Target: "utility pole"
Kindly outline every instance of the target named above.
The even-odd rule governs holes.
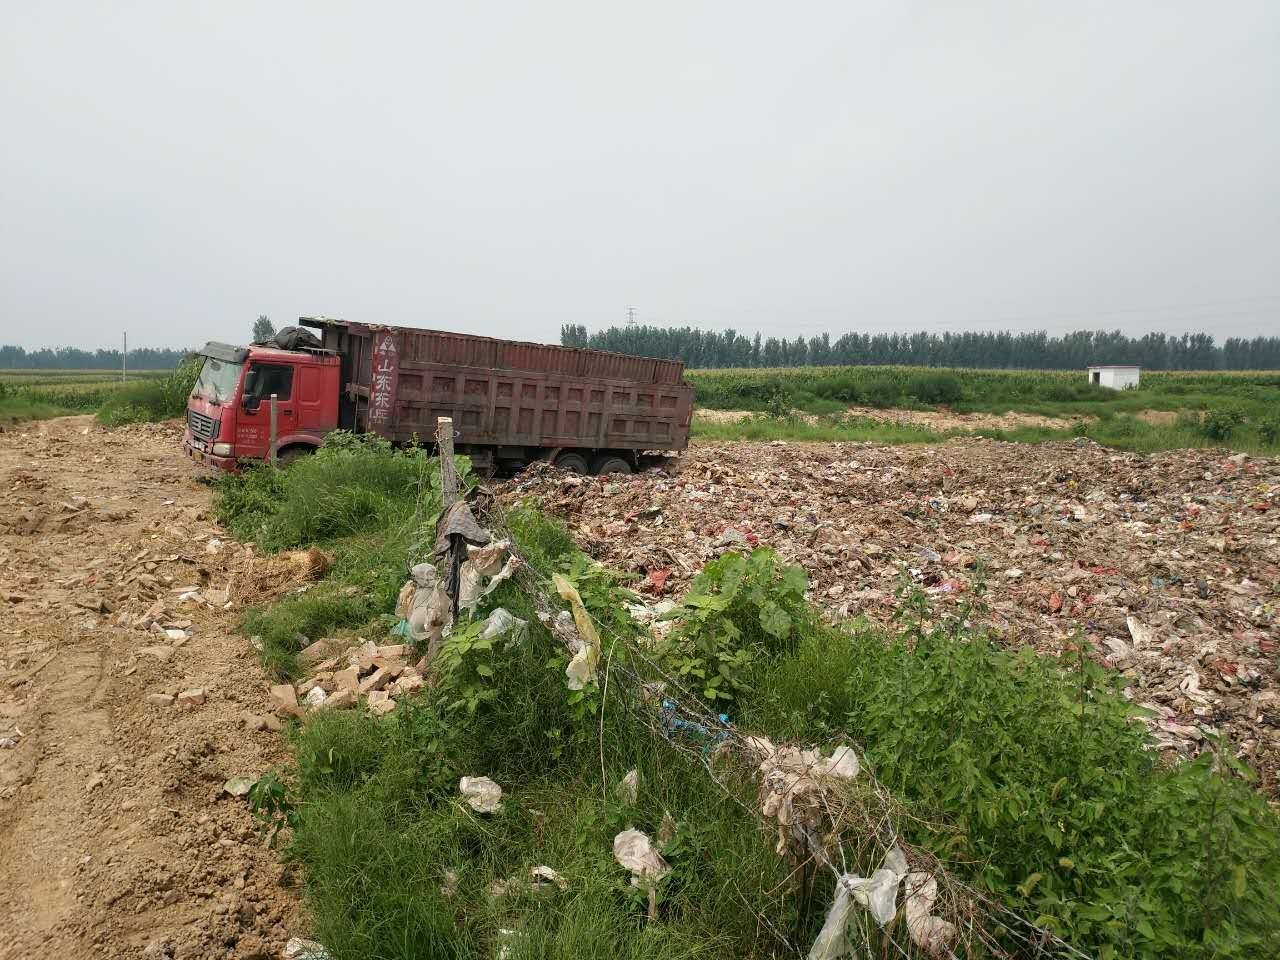
[[[635,315],[636,311],[636,307],[627,307],[627,327],[635,326],[636,322]]]
[[[127,330],[123,334],[122,367],[122,382],[127,382]]]

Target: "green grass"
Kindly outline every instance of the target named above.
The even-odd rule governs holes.
[[[152,422],[185,417],[188,399],[204,362],[202,357],[190,357],[164,376],[126,384],[108,394],[98,407],[97,418],[104,426],[116,426],[129,423]]]
[[[778,440],[811,442],[864,441],[887,444],[936,443],[948,439],[954,432],[944,433],[911,424],[886,422],[864,417],[825,417],[816,421],[795,417],[771,417],[765,414],[754,415],[735,422],[717,422],[698,418],[695,413],[691,435],[699,439],[719,441],[769,441]]]
[[[390,613],[405,576],[407,556],[416,549],[420,553],[431,545],[415,543],[418,489],[422,489],[422,518],[433,523],[440,504],[438,473],[421,450],[396,450],[386,441],[372,436],[361,439],[335,431],[315,455],[301,459],[284,471],[266,465],[249,469],[243,476],[220,477],[215,507],[218,518],[241,540],[252,541],[272,552],[319,543],[333,553],[335,563],[330,578],[302,593],[289,596],[269,607],[252,609],[245,614],[244,631],[262,638],[264,663],[279,677],[297,675],[296,654],[306,643],[330,630],[375,625],[379,614]],[[467,461],[459,459],[462,476],[467,476]]]
[[[863,442],[887,444],[941,443],[956,436],[980,436],[1015,443],[1044,443],[1084,436],[1107,447],[1145,453],[1195,448],[1226,448],[1259,456],[1280,455],[1280,411],[1247,412],[1232,402],[1203,411],[1185,409],[1172,424],[1154,424],[1131,414],[1103,409],[1092,415],[1097,419],[1077,421],[1068,428],[1034,425],[1005,429],[993,428],[933,430],[926,426],[853,415],[799,416],[760,412],[732,422],[719,422],[695,415],[690,435],[702,440],[793,440],[797,442]],[[1052,411],[1042,408],[1036,411],[1046,416],[1078,415],[1079,411]]]
[[[173,371],[131,371],[127,382],[121,381],[119,375],[100,371],[0,370],[0,421],[9,422],[95,412],[106,425],[183,416],[189,392],[199,368],[188,363]]]
[[[122,383],[120,370],[47,369],[0,369],[0,383],[34,386],[82,386],[91,387],[116,385]],[[128,381],[158,379],[168,375],[169,370],[131,370],[127,374]]]
[[[11,424],[29,420],[37,420],[66,415],[79,411],[34,400],[21,396],[8,396],[0,395],[0,424]]]
[[[1148,750],[1144,731],[1128,720],[1134,711],[1120,695],[1120,681],[1086,658],[1072,657],[1062,664],[1030,652],[1007,653],[986,637],[948,628],[905,632],[888,644],[877,630],[819,632],[763,680],[743,723],[806,738],[846,730],[854,734],[882,782],[908,807],[909,838],[955,864],[968,864],[976,882],[1025,915],[1042,917],[1048,927],[1102,956],[1254,956],[1279,933],[1280,820],[1249,787],[1249,774],[1231,760],[1231,747],[1203,754],[1196,762],[1166,767]]]
[[[679,749],[653,733],[654,714],[637,690],[658,663],[741,730],[812,743],[853,740],[903,807],[906,839],[938,853],[954,873],[1099,957],[1248,957],[1280,935],[1280,824],[1225,749],[1172,768],[1158,761],[1112,676],[1086,658],[1051,659],[1003,652],[996,639],[932,617],[919,593],[904,591],[900,631],[826,627],[802,599],[803,574],[780,566],[767,551],[710,564],[685,596],[681,626],[641,659],[619,579],[585,563],[563,528],[527,505],[507,514],[506,525],[536,577],[560,571],[574,580],[604,633],[612,683],[569,692],[564,684],[565,651],[538,621],[529,595],[507,582],[487,600],[529,621],[527,638],[473,646],[465,623],[454,630],[435,689],[378,720],[361,711],[313,714],[295,733],[296,765],[282,771],[273,806],[292,826],[287,853],[303,868],[314,933],[338,958],[492,957],[505,942],[514,957],[765,957],[807,952],[832,896],[831,879],[820,872],[810,889],[753,814],[757,791],[749,764],[717,763],[717,784],[706,774],[696,738]],[[383,630],[415,539],[414,511],[420,489],[434,505],[436,479],[419,455],[340,437],[328,450],[285,469],[225,480],[218,493],[218,515],[239,534],[274,550],[316,542],[339,558],[328,581],[246,617],[245,632],[277,631],[263,653],[269,664],[301,642],[289,633],[306,627],[311,638],[362,620]],[[656,923],[611,856],[612,837],[628,825],[655,835],[667,813],[677,824]],[[570,883],[565,892],[488,895],[489,886],[539,864],[551,865]],[[490,775],[505,790],[501,813],[478,817],[457,800],[461,775]],[[616,798],[614,787],[629,769],[639,770],[641,789],[634,805]],[[873,867],[854,836],[846,850],[853,870]],[[442,890],[452,871],[457,890]]]
[[[707,409],[743,409],[757,414],[736,423],[717,423],[695,416],[693,436],[714,440],[870,441],[885,444],[937,442],[951,436],[976,435],[1017,442],[1043,442],[1085,436],[1107,446],[1143,452],[1185,448],[1226,448],[1255,454],[1280,455],[1280,373],[1144,373],[1140,390],[1116,391],[1088,386],[1082,373],[1047,371],[924,370],[920,368],[834,367],[781,370],[695,371],[688,375],[697,390],[697,405]],[[1070,427],[1027,426],[1014,429],[935,432],[923,427],[845,415],[850,404],[925,410],[943,407],[959,412],[1018,413],[1060,418],[1086,418]],[[1147,410],[1179,412],[1177,423],[1152,424],[1135,415]],[[809,417],[793,416],[798,409]]]

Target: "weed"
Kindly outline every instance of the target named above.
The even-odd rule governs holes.
[[[684,679],[712,705],[728,701],[750,688],[751,673],[792,646],[810,615],[803,599],[808,582],[802,567],[780,564],[772,550],[760,547],[748,556],[730,552],[708,564],[693,581],[680,606],[668,616],[677,621],[658,653],[674,674]]]
[[[1274,414],[1262,420],[1258,425],[1258,433],[1261,440],[1265,443],[1271,445],[1275,445],[1280,444],[1280,414]]]
[[[1245,410],[1237,405],[1225,405],[1208,411],[1204,418],[1202,428],[1205,436],[1214,441],[1226,441],[1230,439],[1238,426],[1244,422],[1246,418]]]

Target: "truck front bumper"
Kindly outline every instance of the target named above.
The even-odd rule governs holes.
[[[198,464],[208,469],[231,473],[237,472],[237,458],[216,456],[193,445],[192,438],[189,432],[184,436],[183,447],[183,454]]]

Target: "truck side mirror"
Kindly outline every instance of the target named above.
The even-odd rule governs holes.
[[[242,400],[242,407],[247,412],[255,412],[259,407],[261,402],[261,398],[251,395],[245,395]]]

